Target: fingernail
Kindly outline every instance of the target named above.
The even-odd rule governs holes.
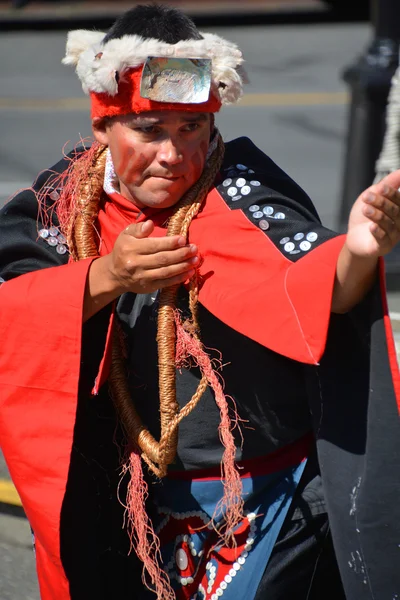
[[[371,207],[367,207],[365,210],[365,214],[368,216],[372,216],[374,213],[375,212],[373,208]]]
[[[186,244],[186,239],[182,236],[181,235],[178,239],[178,245],[181,246],[185,246]]]
[[[197,264],[199,260],[198,256],[194,256],[196,257],[193,257],[190,261],[191,264]]]
[[[372,203],[375,199],[375,194],[371,192],[370,192],[366,195],[365,200],[367,202]]]
[[[388,185],[384,185],[383,190],[383,194],[385,195],[389,193],[391,189]]]
[[[197,246],[193,244],[190,244],[190,248],[189,246],[191,252],[193,252],[193,253],[197,251]]]

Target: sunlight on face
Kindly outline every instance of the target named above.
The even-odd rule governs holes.
[[[211,132],[211,116],[206,113],[190,113],[183,111],[156,111],[132,115],[127,115],[110,120],[106,126],[107,140],[120,186],[121,194],[133,201],[135,205],[141,208],[145,206],[164,208],[174,205],[199,178],[204,168]]]

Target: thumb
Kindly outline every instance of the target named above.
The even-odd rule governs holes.
[[[380,186],[387,185],[395,189],[395,190],[399,190],[400,186],[400,170],[396,170],[385,177],[380,181],[378,185]]]
[[[149,220],[142,223],[137,223],[129,225],[124,231],[125,234],[130,235],[138,239],[143,239],[148,237],[154,230],[154,225],[153,221]]]

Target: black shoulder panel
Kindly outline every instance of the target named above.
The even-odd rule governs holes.
[[[316,211],[309,197],[293,180],[247,138],[239,138],[227,144],[224,161],[221,171],[221,179],[217,186],[217,190],[231,210],[241,210],[252,223],[263,231],[283,254],[292,261],[298,260],[309,251],[337,234],[323,227]]]

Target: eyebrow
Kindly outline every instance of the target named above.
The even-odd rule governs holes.
[[[133,123],[140,124],[161,125],[165,124],[165,119],[154,117],[138,116],[133,118],[128,122]],[[207,120],[207,116],[205,113],[201,113],[198,115],[191,115],[189,114],[181,117],[181,121],[185,123],[201,122],[205,122]]]

